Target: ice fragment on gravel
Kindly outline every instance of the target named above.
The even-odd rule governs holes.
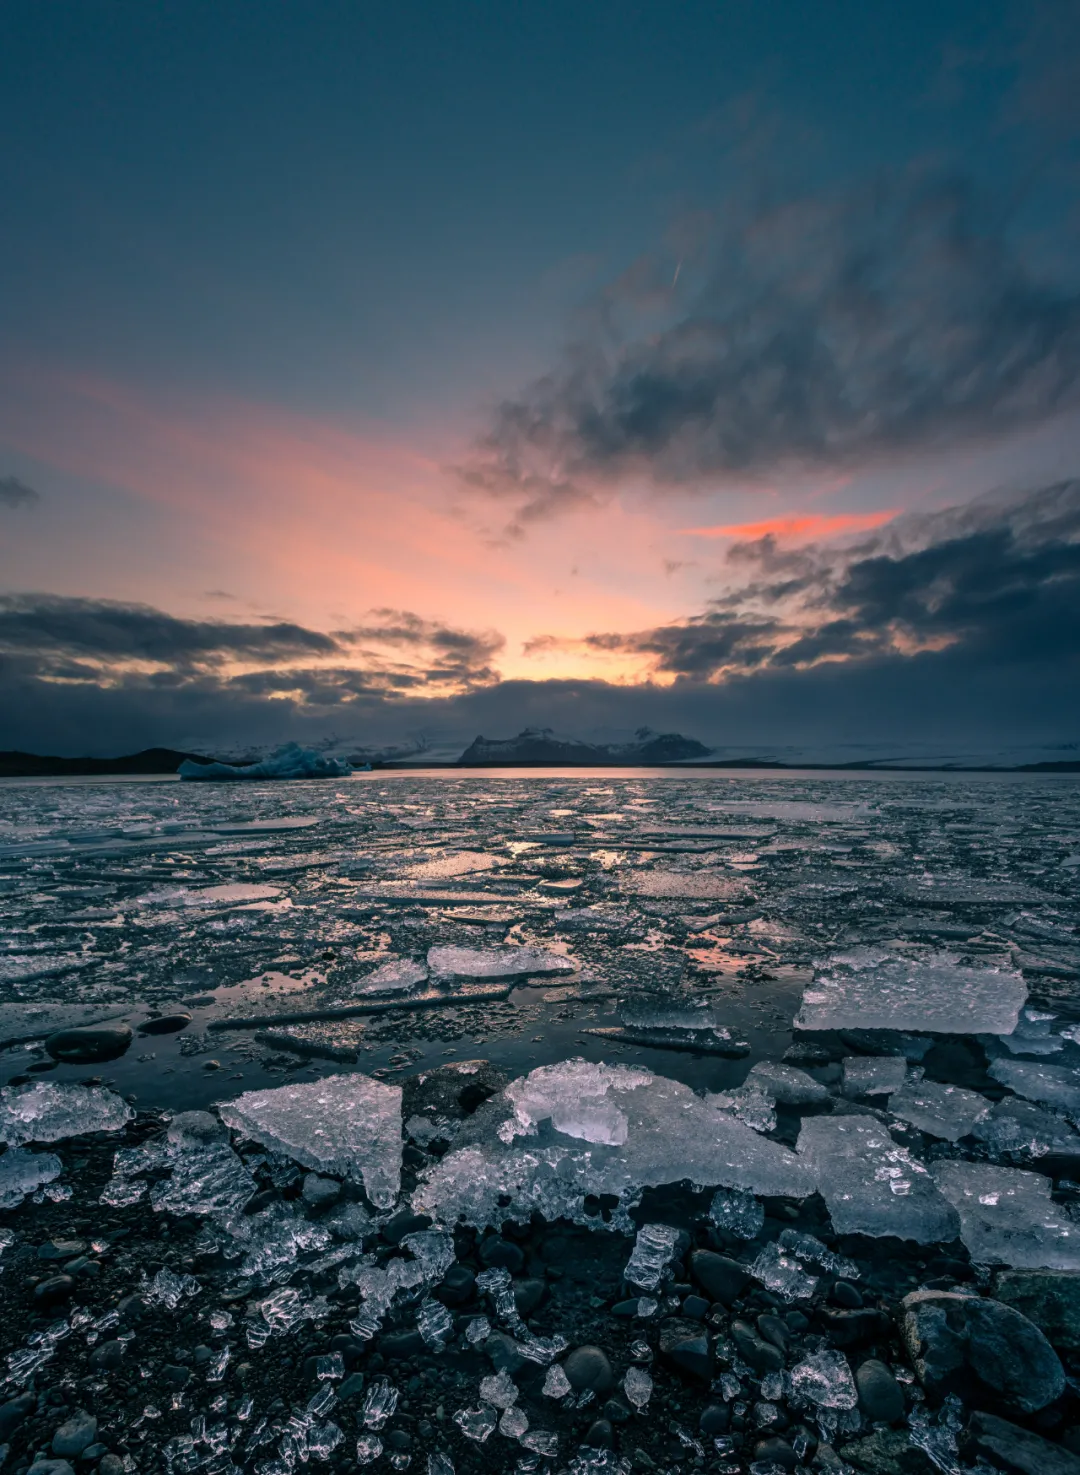
[[[432,975],[438,977],[472,979],[501,979],[569,973],[576,971],[575,964],[562,955],[531,947],[497,947],[475,949],[459,946],[436,946],[428,950],[428,966]]]
[[[1004,968],[976,968],[963,965],[953,956],[943,952],[924,959],[909,959],[867,949],[839,956],[806,988],[795,1027],[804,1030],[849,1029],[881,1029],[930,1033],[1009,1035],[1014,1030],[1028,991],[1019,972]]]
[[[511,1407],[504,1410],[498,1424],[499,1431],[504,1437],[520,1440],[521,1436],[525,1434],[529,1426],[528,1416],[518,1407]]]
[[[509,1408],[516,1402],[519,1396],[519,1389],[504,1369],[495,1374],[482,1379],[479,1386],[479,1393],[482,1400],[496,1408],[502,1410]]]
[[[904,1082],[908,1064],[903,1057],[881,1056],[850,1056],[843,1059],[842,1066],[843,1072],[842,1087],[843,1095],[854,1100],[863,1097],[887,1095],[900,1089]]]
[[[493,1409],[488,1406],[482,1406],[478,1408],[458,1410],[452,1417],[467,1438],[479,1443],[484,1443],[497,1426],[497,1417]]]
[[[398,1390],[384,1377],[379,1377],[372,1382],[365,1397],[361,1417],[365,1427],[374,1430],[381,1429],[392,1416],[396,1409],[399,1397]]]
[[[843,1410],[855,1408],[858,1402],[858,1394],[849,1365],[841,1353],[829,1348],[825,1348],[800,1362],[790,1371],[790,1386],[794,1401],[830,1409]]]
[[[567,1376],[561,1366],[553,1363],[547,1370],[541,1392],[545,1396],[557,1399],[563,1398],[572,1391],[572,1386]]]
[[[0,1209],[11,1209],[19,1206],[27,1195],[56,1180],[62,1172],[62,1161],[53,1153],[34,1154],[23,1148],[15,1148],[0,1157]]]
[[[776,1242],[772,1242],[763,1248],[749,1268],[750,1274],[770,1291],[786,1300],[792,1301],[810,1299],[819,1281],[806,1273],[793,1255],[786,1254]]]
[[[117,1094],[104,1088],[40,1081],[0,1090],[0,1140],[14,1146],[32,1142],[51,1142],[88,1132],[120,1130],[136,1114]]]
[[[510,1084],[465,1126],[458,1145],[434,1165],[413,1196],[413,1207],[451,1223],[460,1216],[473,1225],[500,1224],[507,1219],[527,1219],[535,1208],[551,1220],[563,1215],[584,1223],[584,1198],[608,1193],[620,1199],[647,1186],[689,1180],[703,1185],[745,1188],[764,1194],[804,1198],[814,1191],[814,1178],[804,1161],[777,1143],[764,1139],[733,1117],[713,1109],[684,1084],[644,1070],[572,1060],[540,1068]]]
[[[851,1280],[860,1278],[860,1269],[855,1262],[830,1250],[813,1235],[787,1227],[781,1232],[778,1242],[781,1249],[801,1260],[811,1262],[828,1273]]]
[[[362,1182],[369,1199],[377,1208],[391,1208],[400,1190],[402,1088],[386,1085],[360,1073],[348,1073],[309,1083],[290,1085],[271,1090],[247,1092],[218,1108],[226,1125],[274,1150],[283,1152],[304,1166]]]
[[[624,1271],[624,1278],[633,1285],[645,1290],[655,1290],[660,1285],[664,1270],[674,1257],[680,1234],[678,1229],[662,1224],[645,1224],[639,1229],[632,1253]]]
[[[894,1236],[922,1243],[949,1241],[957,1235],[958,1222],[955,1210],[942,1195],[925,1167],[892,1140],[886,1128],[876,1121],[862,1116],[831,1116],[803,1120],[798,1143],[799,1154],[814,1175],[830,1213],[834,1229],[838,1234],[860,1233],[872,1236]]]
[[[709,1217],[716,1226],[742,1240],[754,1240],[764,1226],[764,1206],[760,1204],[753,1194],[740,1190],[717,1189],[709,1209]]]
[[[931,1081],[906,1084],[889,1097],[888,1108],[893,1115],[933,1137],[952,1142],[971,1134],[977,1124],[984,1121],[990,1113],[991,1103],[979,1093]]]
[[[417,1312],[417,1322],[418,1328],[426,1344],[436,1351],[442,1351],[454,1328],[453,1317],[444,1305],[438,1302],[427,1300],[422,1303]]]
[[[1080,1071],[1063,1066],[1011,1059],[998,1059],[991,1064],[988,1073],[1019,1096],[1073,1113],[1080,1113]]]
[[[653,1389],[653,1380],[647,1371],[636,1367],[632,1367],[627,1370],[623,1380],[623,1388],[628,1400],[638,1412],[644,1409],[651,1397]]]
[[[1027,1007],[1022,1010],[1016,1029],[1009,1035],[1001,1036],[1001,1042],[1011,1054],[1041,1056],[1059,1053],[1064,1047],[1064,1041],[1061,1036],[1051,1032],[1051,1024],[1056,1019],[1055,1015]]]
[[[943,1194],[959,1211],[962,1239],[974,1261],[986,1264],[1004,1264],[1015,1268],[1080,1270],[1080,1221],[1074,1220],[1065,1208],[1051,1201],[1052,1180],[1040,1174],[990,1164],[962,1161],[942,1161],[934,1166],[934,1176]]]
[[[359,1436],[356,1443],[356,1459],[358,1464],[362,1466],[371,1464],[383,1454],[383,1442],[376,1434],[366,1433]],[[286,1472],[288,1467],[283,1465],[281,1471]]]

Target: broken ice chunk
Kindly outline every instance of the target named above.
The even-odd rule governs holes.
[[[951,1085],[945,1085],[930,1081],[908,1082],[890,1096],[888,1106],[893,1115],[931,1136],[952,1142],[970,1134],[989,1114],[992,1105],[980,1094]]]
[[[544,1396],[559,1399],[564,1397],[572,1391],[572,1386],[561,1365],[553,1364],[548,1367],[543,1385],[541,1390]]]
[[[446,1342],[453,1333],[454,1323],[452,1315],[441,1303],[426,1299],[417,1310],[417,1325],[425,1343],[437,1352],[443,1350]]]
[[[714,1224],[737,1238],[748,1241],[757,1237],[764,1225],[764,1207],[753,1194],[739,1190],[717,1189],[710,1206],[709,1216]]]
[[[962,1240],[976,1263],[1003,1264],[1017,1268],[1080,1269],[1080,1222],[1051,1200],[1052,1181],[1040,1174],[990,1164],[962,1161],[943,1161],[934,1165],[933,1174],[942,1192],[959,1213]]]
[[[930,1033],[976,1034],[981,1033],[1008,1035],[1014,1030],[1028,991],[1020,974],[1012,969],[966,967],[950,954],[940,953],[921,960],[866,949],[838,957],[806,988],[795,1028],[806,1030],[847,1029],[882,1029]]]
[[[501,1370],[497,1373],[480,1380],[479,1393],[482,1400],[500,1410],[504,1410],[515,1404],[519,1396],[519,1389],[505,1370]]]
[[[830,1348],[824,1348],[796,1365],[790,1372],[791,1395],[796,1403],[810,1404],[827,1409],[846,1410],[855,1408],[858,1402],[858,1394],[850,1368],[843,1354]]]
[[[633,1285],[645,1290],[655,1290],[660,1285],[664,1270],[674,1257],[681,1233],[678,1229],[662,1224],[645,1224],[639,1229],[632,1253],[624,1271],[624,1278]]]
[[[371,1384],[366,1394],[362,1410],[362,1421],[367,1429],[380,1430],[392,1416],[398,1404],[399,1392],[385,1377],[378,1377]]]
[[[769,1095],[749,1085],[727,1091],[708,1094],[705,1099],[716,1110],[731,1114],[757,1132],[768,1133],[775,1130],[777,1123],[774,1099]]]
[[[789,1106],[817,1105],[829,1099],[829,1093],[826,1086],[812,1078],[807,1072],[792,1066],[770,1061],[760,1061],[752,1067],[743,1084],[763,1091],[779,1104]]]
[[[1043,1056],[1060,1052],[1064,1047],[1064,1041],[1061,1036],[1051,1032],[1051,1025],[1057,1017],[1053,1014],[1026,1007],[1022,1011],[1016,1028],[1012,1033],[1001,1037],[1001,1042],[1012,1055]]]
[[[497,1426],[497,1415],[491,1407],[485,1405],[478,1408],[458,1410],[452,1417],[467,1438],[479,1443],[484,1443]]]
[[[843,1074],[842,1089],[844,1096],[853,1099],[884,1095],[897,1091],[903,1084],[907,1069],[907,1061],[901,1056],[848,1056],[842,1062]]]
[[[104,1088],[40,1081],[0,1090],[0,1140],[14,1146],[32,1142],[51,1142],[88,1132],[120,1130],[136,1114],[117,1094]]]
[[[623,1388],[628,1400],[638,1412],[642,1411],[650,1400],[653,1390],[653,1379],[647,1371],[636,1367],[632,1367],[627,1370],[623,1380]]]
[[[1019,1096],[1073,1113],[1080,1113],[1080,1071],[1066,1067],[1012,1059],[998,1059],[989,1066],[989,1074]]]
[[[690,1028],[675,1026],[655,1026],[636,1024],[617,1026],[590,1027],[581,1031],[598,1038],[657,1049],[664,1049],[739,1058],[749,1053],[749,1043],[735,1040],[726,1026]]]
[[[1040,1158],[1051,1152],[1080,1156],[1080,1137],[1063,1118],[1031,1102],[1010,1096],[995,1104],[988,1115],[973,1127],[973,1135],[995,1153],[1006,1153]]]
[[[10,1150],[0,1158],[0,1209],[12,1209],[21,1204],[26,1196],[57,1179],[62,1171],[62,1161],[53,1153],[34,1154],[24,1148],[18,1147]]]
[[[399,1192],[402,1143],[401,1128],[401,1088],[386,1085],[357,1072],[332,1076],[324,1080],[247,1093],[219,1106],[220,1119],[229,1127],[274,1150],[283,1152],[304,1166],[362,1182],[369,1199],[377,1208],[391,1208]]]
[[[428,950],[428,966],[433,977],[495,980],[576,972],[576,965],[565,956],[531,947],[497,947],[478,949],[456,946],[437,946]]]
[[[819,1281],[806,1273],[793,1255],[787,1255],[777,1243],[772,1242],[764,1247],[750,1267],[750,1274],[770,1291],[786,1300],[792,1301],[810,1299]]]
[[[726,876],[714,869],[687,871],[668,870],[656,868],[634,870],[624,874],[621,880],[622,891],[627,894],[657,899],[679,898],[694,898],[704,900],[729,900],[750,896],[750,890],[745,881]]]
[[[387,961],[353,985],[351,992],[355,995],[378,994],[412,989],[428,980],[428,970],[425,964],[406,958]]]
[[[955,1239],[959,1227],[956,1212],[939,1191],[927,1169],[893,1141],[886,1129],[875,1121],[862,1116],[835,1116],[804,1119],[800,1133],[797,1151],[815,1177],[837,1233],[859,1233],[871,1236],[894,1236],[924,1244]]]

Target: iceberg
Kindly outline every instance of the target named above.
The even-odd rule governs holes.
[[[1080,1270],[1080,1222],[1072,1218],[1066,1209],[1051,1201],[1052,1181],[1041,1174],[989,1164],[963,1161],[944,1161],[935,1165],[932,1173],[943,1195],[954,1205],[960,1217],[961,1237],[973,1260],[983,1264],[1004,1264],[1014,1268]]]
[[[312,749],[307,749],[294,742],[277,749],[270,757],[260,762],[247,765],[238,765],[221,762],[202,763],[188,759],[181,763],[177,771],[182,780],[209,781],[253,781],[349,777],[353,767],[344,759],[331,757]]]
[[[0,1140],[14,1146],[32,1142],[52,1142],[89,1132],[117,1131],[136,1116],[134,1110],[113,1092],[105,1088],[39,1081],[0,1090]]]
[[[966,966],[946,952],[917,960],[865,949],[836,957],[805,990],[795,1028],[800,1030],[873,1029],[927,1033],[1008,1035],[1014,1030],[1028,993],[1021,975],[1015,969]]]
[[[864,1116],[831,1116],[804,1119],[798,1141],[798,1153],[817,1182],[837,1234],[857,1233],[873,1237],[892,1236],[924,1244],[950,1241],[956,1237],[959,1223],[954,1207],[944,1198],[927,1169],[891,1138],[886,1128]]]
[[[800,1158],[779,1144],[762,1137],[731,1115],[714,1109],[682,1083],[630,1066],[597,1064],[578,1059],[542,1067],[512,1082],[466,1122],[454,1148],[429,1170],[413,1195],[413,1207],[451,1225],[457,1219],[479,1226],[527,1220],[535,1208],[551,1220],[561,1216],[596,1225],[584,1212],[584,1200],[591,1195],[610,1195],[621,1201],[618,1228],[631,1229],[624,1213],[645,1187],[688,1180],[697,1184],[745,1189],[771,1196],[807,1197],[815,1189],[813,1174]]]
[[[400,1190],[402,1139],[401,1088],[384,1084],[358,1072],[333,1076],[324,1080],[247,1093],[218,1107],[221,1120],[230,1128],[317,1171],[348,1177],[362,1184],[370,1201],[378,1208],[391,1208]]]

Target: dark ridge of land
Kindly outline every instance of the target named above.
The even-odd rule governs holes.
[[[133,754],[109,758],[77,757],[70,758],[47,755],[39,755],[18,751],[0,751],[0,777],[44,777],[157,774],[175,773],[182,762],[189,759],[199,762],[212,761],[200,755],[159,747],[155,747]]]

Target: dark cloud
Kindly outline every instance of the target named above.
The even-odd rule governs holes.
[[[36,504],[40,499],[40,494],[13,475],[0,477],[0,506],[15,507]]]
[[[414,659],[427,655],[428,663],[422,677],[432,682],[455,680],[471,685],[488,684],[498,679],[499,674],[491,662],[505,646],[505,638],[497,631],[466,631],[423,618],[407,611],[383,608],[370,611],[374,623],[334,633],[340,641],[358,646],[370,641],[382,647],[399,647],[410,653]]]
[[[671,263],[660,257],[650,264],[652,291],[616,283],[601,306],[602,328],[572,350],[561,368],[500,405],[462,476],[467,487],[517,502],[517,526],[580,501],[602,497],[617,479],[638,475],[659,486],[684,486],[766,476],[787,469],[835,469],[1038,424],[1076,402],[1080,388],[1080,293],[1073,284],[1039,279],[1014,247],[1006,223],[963,180],[904,176],[833,200],[811,199],[765,208],[718,228],[705,254],[682,273],[678,291],[665,290],[666,312],[657,314],[658,282],[671,282]]]

